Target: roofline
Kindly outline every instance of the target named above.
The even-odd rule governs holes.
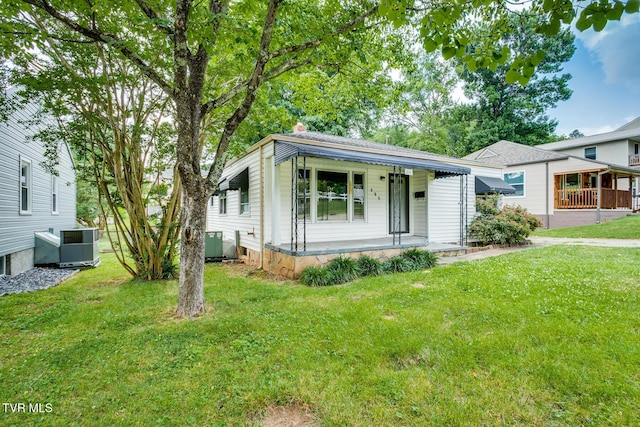
[[[346,149],[353,151],[390,155],[397,157],[406,157],[411,158],[416,156],[425,160],[431,160],[469,166],[487,167],[495,169],[502,169],[502,166],[484,163],[477,161],[452,157],[441,155],[435,155],[431,153],[418,151],[409,153],[404,153],[396,151],[388,151],[383,149],[352,146],[347,146],[330,142],[316,141],[304,138],[295,137],[295,134],[270,134],[253,145],[246,150],[239,156],[231,160],[226,166],[234,164],[235,162],[270,142],[278,140],[285,142],[299,143],[314,146],[319,146],[331,148]]]
[[[640,128],[630,128],[632,129],[621,130],[617,130],[609,132],[565,140],[552,142],[538,145],[542,149],[553,151],[561,149],[576,148],[601,143],[620,141],[635,139],[640,139]]]

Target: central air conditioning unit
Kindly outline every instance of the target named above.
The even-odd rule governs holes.
[[[99,263],[99,249],[98,245],[99,235],[97,228],[85,228],[81,229],[60,230],[60,260],[59,265],[61,268],[74,267],[96,267]]]
[[[34,265],[41,265],[58,264],[60,261],[60,238],[56,235],[50,232],[35,232],[35,242]]]

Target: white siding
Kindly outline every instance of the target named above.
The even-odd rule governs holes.
[[[307,168],[311,170],[313,178],[318,170],[342,172],[365,173],[365,221],[313,221],[307,222],[306,231],[307,242],[339,241],[344,240],[363,239],[384,237],[388,235],[387,217],[388,213],[387,190],[389,168],[359,163],[335,161],[316,159],[307,159]],[[279,222],[281,233],[281,243],[291,242],[291,162],[289,161],[277,166],[280,188],[280,217]],[[299,234],[299,241],[302,241],[302,221],[300,213]],[[312,198],[311,203],[313,211],[317,198]],[[315,184],[315,177],[311,182]],[[312,188],[312,195],[316,195]],[[301,161],[298,167],[302,167]],[[385,177],[384,181],[379,177]]]
[[[260,251],[260,150],[256,150],[232,163],[224,169],[222,177],[230,178],[248,168],[249,180],[249,212],[240,214],[240,190],[227,190],[227,215],[219,215],[219,196],[213,196],[213,207],[210,202],[207,218],[207,230],[212,231],[223,231],[223,239],[234,240],[236,230],[240,232],[240,245],[256,251]]]
[[[0,256],[32,248],[35,246],[34,231],[48,231],[51,227],[56,235],[60,229],[74,228],[76,224],[76,185],[72,159],[67,145],[61,141],[58,150],[58,158],[59,164],[56,168],[59,174],[58,194],[59,200],[57,213],[52,213],[52,175],[42,167],[41,163],[45,161],[44,147],[36,141],[28,141],[28,136],[39,131],[39,126],[27,122],[41,115],[36,105],[29,104],[14,113],[5,124],[0,122]],[[28,159],[31,163],[31,211],[29,215],[20,214],[20,158]]]
[[[630,148],[629,140],[625,139],[605,142],[560,150],[553,150],[558,152],[582,158],[584,158],[584,152],[585,148],[596,147],[596,158],[595,160],[612,164],[625,166],[628,165],[628,156],[630,153]]]
[[[456,176],[444,178],[433,179],[433,174],[430,175],[429,196],[429,239],[431,242],[450,243],[459,242],[460,238],[460,181],[465,177]]]

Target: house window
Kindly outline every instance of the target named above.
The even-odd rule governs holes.
[[[240,191],[240,214],[249,213],[249,192],[248,188],[241,188]]]
[[[20,163],[20,214],[31,214],[32,183],[32,168],[31,161],[21,158]]]
[[[342,172],[317,171],[317,183],[316,187],[317,193],[317,221],[346,221],[348,218],[348,173]]]
[[[219,194],[218,203],[219,201],[219,214],[223,215],[228,213],[227,212],[227,195],[226,191]]]
[[[587,160],[588,159],[596,160],[596,147],[589,147],[584,149],[584,156]]]
[[[298,205],[298,216],[300,219],[304,213],[305,220],[310,221],[311,217],[311,179],[310,170],[299,169],[298,172],[297,183],[298,181],[297,201]]]
[[[582,187],[581,182],[581,174],[577,173],[571,173],[573,174],[568,174],[564,175],[563,189],[578,189]]]
[[[59,179],[57,176],[53,175],[52,178],[52,212],[54,214],[58,214],[59,200],[58,183]]]
[[[6,255],[0,257],[0,276],[4,276],[6,273]]]
[[[505,197],[524,196],[524,190],[525,174],[523,170],[519,172],[510,172],[504,174],[504,181],[510,185],[515,188],[516,192],[510,195],[505,195]]]
[[[634,154],[636,155],[640,154],[640,152],[639,147],[640,149],[640,144],[636,144],[638,143],[634,144]]]
[[[353,176],[353,221],[364,221],[365,217],[365,201],[364,178],[364,174],[354,173]]]

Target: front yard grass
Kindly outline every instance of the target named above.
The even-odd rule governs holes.
[[[600,238],[623,239],[640,239],[640,216],[635,215],[618,218],[610,221],[597,224],[555,229],[539,229],[532,233],[534,236],[547,237],[584,238]]]
[[[209,311],[197,320],[179,320],[172,315],[177,298],[177,282],[143,282],[127,279],[110,255],[102,255],[102,267],[80,273],[58,287],[35,293],[0,297],[0,401],[8,403],[51,403],[51,413],[0,413],[0,425],[141,425],[209,425],[220,426],[259,425],[269,407],[288,406],[311,408],[319,426],[518,425],[632,425],[637,423],[640,406],[640,278],[637,267],[638,249],[557,246],[530,250],[473,262],[463,262],[424,271],[360,279],[345,285],[315,289],[288,282],[278,282],[217,264],[206,265],[206,295]]]

